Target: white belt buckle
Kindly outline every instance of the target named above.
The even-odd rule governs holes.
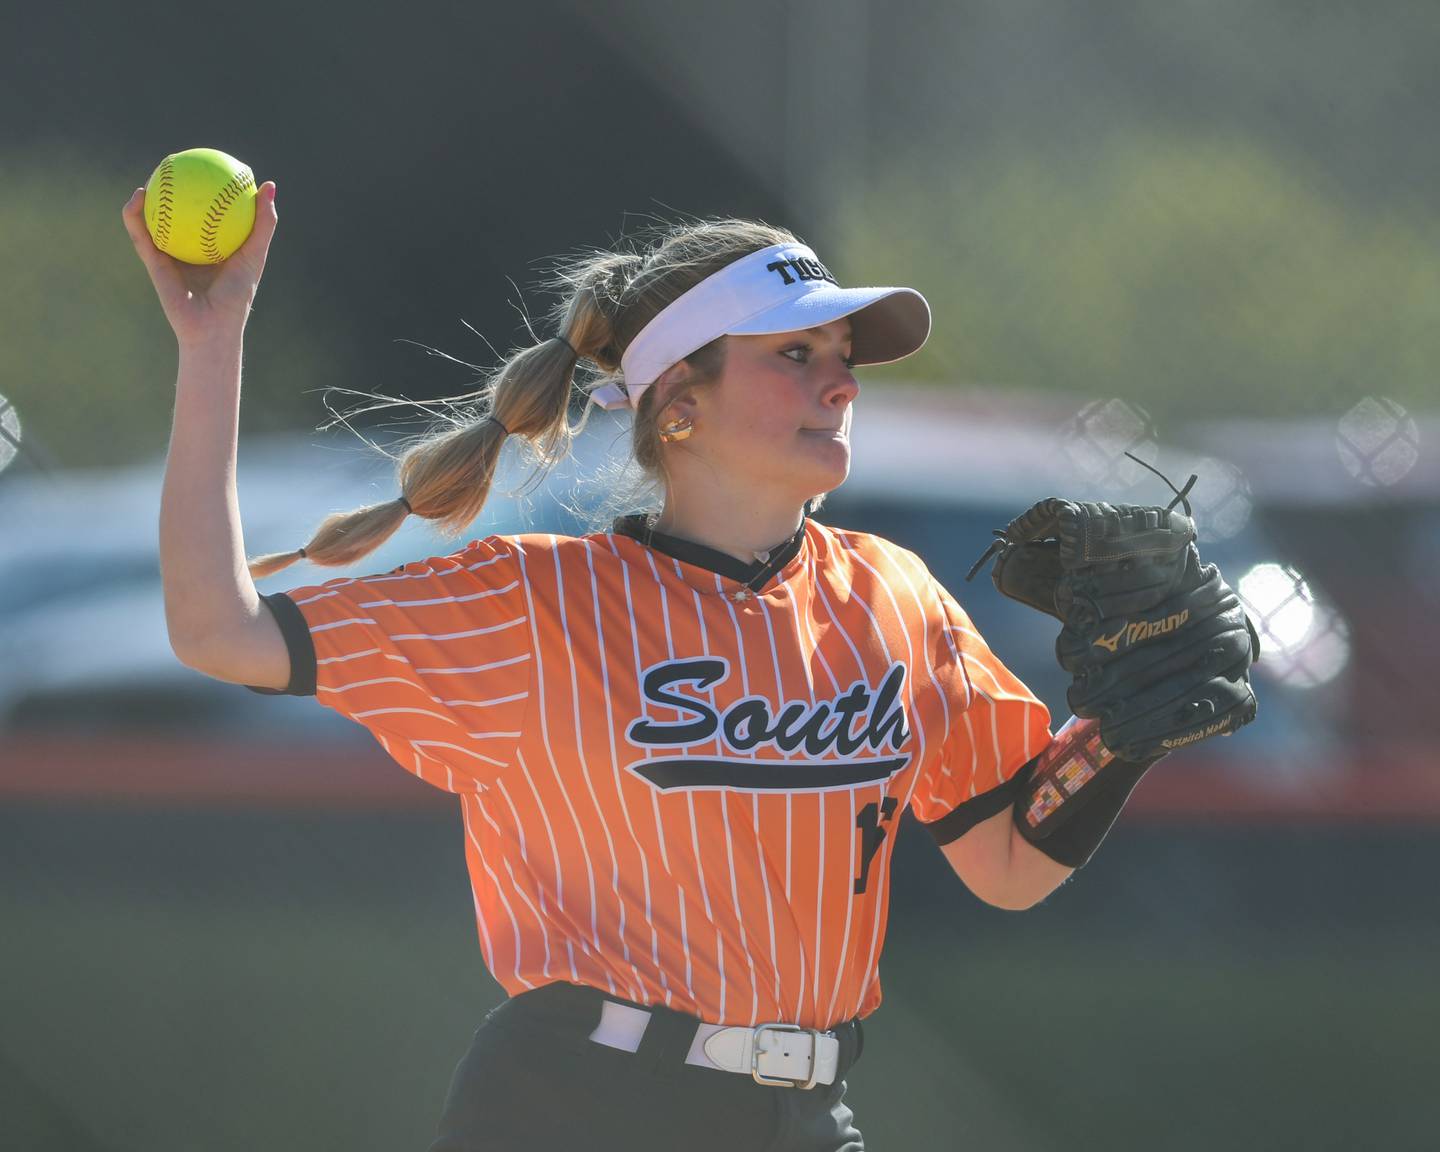
[[[754,1030],[754,1040],[752,1052],[752,1076],[758,1083],[812,1089],[817,1083],[819,1031],[785,1023],[758,1024]],[[763,1053],[760,1043],[760,1036],[766,1031],[806,1032],[811,1034],[810,1076],[806,1081],[784,1077],[773,1078],[763,1075],[759,1069],[759,1061]]]

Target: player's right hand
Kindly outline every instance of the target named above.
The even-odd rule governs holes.
[[[221,337],[242,335],[257,291],[278,218],[275,207],[275,183],[269,180],[258,188],[256,217],[252,231],[242,246],[226,259],[214,265],[192,265],[158,250],[147,229],[144,217],[144,189],[137,189],[122,210],[124,222],[138,255],[148,271],[165,314],[180,344],[199,344]]]

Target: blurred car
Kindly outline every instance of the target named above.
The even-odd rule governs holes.
[[[160,571],[158,530],[164,461],[158,460],[120,469],[6,477],[0,488],[0,629],[0,731],[51,729],[74,733],[126,728],[247,733],[277,739],[370,736],[307,699],[259,696],[196,672],[179,663],[169,643]],[[248,554],[298,546],[328,513],[394,497],[394,465],[364,445],[318,446],[310,436],[249,439],[242,442],[236,480]],[[321,568],[303,561],[256,583],[262,593],[347,576],[386,571],[418,556],[447,554],[465,543],[444,541],[412,517],[389,540],[353,568]],[[511,507],[498,498],[471,527],[477,535],[522,529]],[[531,525],[562,530],[567,522],[552,514]]]
[[[143,729],[244,735],[251,738],[370,741],[368,733],[308,699],[255,694],[187,669],[169,645],[159,568],[158,529],[163,460],[103,473],[74,473],[50,480],[19,476],[0,482],[0,617],[0,731]],[[852,474],[816,514],[822,522],[879,534],[917,553],[966,609],[998,655],[1061,717],[1068,679],[1054,662],[1055,621],[998,595],[985,573],[967,585],[965,575],[993,533],[1035,500],[1058,494],[1165,504],[1171,496],[1159,479],[1140,472],[1127,494],[1082,469],[1064,450],[1046,451],[1061,416],[928,390],[869,389],[854,419]],[[570,456],[521,499],[531,468],[508,446],[487,508],[456,541],[441,538],[426,522],[410,516],[391,539],[352,568],[320,568],[302,561],[257,583],[261,593],[389,570],[415,558],[448,554],[486,534],[534,531],[579,534],[614,486],[613,466],[624,451],[629,419],[594,409]],[[326,514],[396,496],[393,462],[352,438],[323,442],[304,435],[243,440],[236,479],[248,554],[298,547]],[[1242,570],[1264,556],[1263,542],[1250,525],[1204,548],[1226,573]],[[1283,708],[1266,710],[1273,739],[1289,739],[1295,734]],[[1184,454],[1170,451],[1169,469],[1187,463]]]

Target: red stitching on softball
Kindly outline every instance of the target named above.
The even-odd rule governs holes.
[[[207,210],[206,217],[201,229],[201,250],[211,263],[217,263],[224,259],[215,243],[215,238],[226,214],[230,207],[244,190],[254,187],[252,172],[247,168],[239,173],[218,192],[216,200],[223,201],[217,214],[215,201]]]

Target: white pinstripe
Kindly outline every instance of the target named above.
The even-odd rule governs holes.
[[[612,779],[615,787],[616,799],[632,844],[640,861],[643,888],[645,897],[644,916],[652,938],[652,948],[658,956],[658,937],[653,920],[648,864],[645,852],[637,839],[621,783],[608,664],[608,650],[605,638],[591,544],[587,539],[584,544],[590,580],[591,596],[597,640],[597,660],[602,676],[602,692],[605,708]],[[637,984],[643,985],[643,979],[632,959],[626,941],[625,956],[636,976]],[[624,925],[625,907],[621,904],[621,938],[625,939]],[[643,1001],[643,997],[632,997],[639,1003]]]
[[[529,651],[520,655],[480,665],[457,667],[429,668],[415,668],[416,673],[441,675],[454,674],[464,674],[482,672],[512,665],[530,660],[532,655]]]
[[[367,656],[381,653],[381,649],[377,647],[337,656],[321,658],[317,658],[317,667],[333,663],[341,663]],[[319,626],[311,631],[318,630]],[[387,659],[391,657],[387,653]]]
[[[351,617],[341,620],[321,623],[313,625],[310,629],[313,635],[356,624],[365,624],[374,625],[378,621],[367,617]],[[321,594],[302,600],[296,601],[297,605],[306,604],[322,598]],[[323,594],[325,596],[332,596],[336,594],[332,592]]]
[[[589,758],[585,750],[580,708],[580,700],[573,642],[569,632],[564,581],[555,539],[551,536],[552,554],[555,570],[562,632],[566,639],[566,649],[570,678],[573,717],[576,733],[576,747],[579,754],[577,768],[585,783],[612,860],[612,892],[619,909],[619,935],[625,962],[632,965],[637,984],[627,986],[627,998],[633,1001],[643,1001],[643,994],[638,986],[640,977],[630,960],[628,941],[625,935],[625,902],[620,893],[618,859],[608,823],[596,795],[591,777]],[[606,953],[600,949],[597,928],[597,908],[594,901],[592,880],[592,907],[591,912],[592,934],[600,962],[606,961]]]
[[[412,746],[417,747],[436,747],[448,749],[467,755],[479,760],[502,768],[507,766],[504,761],[500,761],[457,745],[439,741],[429,740],[411,740]]]
[[[916,723],[917,713],[914,696],[914,677],[907,671],[915,665],[910,628],[902,626],[907,652],[905,690],[909,703],[908,718],[911,738],[918,744],[918,752],[911,759],[909,788],[905,798],[896,808],[895,825],[882,842],[873,860],[871,880],[876,896],[870,947],[865,966],[867,985],[874,977],[875,963],[882,925],[888,915],[889,866],[901,816],[909,801],[909,792],[918,776],[916,766],[924,762],[925,742],[923,725]],[[864,558],[857,549],[851,549],[853,559],[866,569],[885,592],[897,621],[905,622],[890,584]],[[866,599],[862,596],[856,600],[870,621],[872,629],[886,656],[887,663],[893,664],[894,658],[885,639],[878,620]],[[881,799],[888,794],[888,786],[881,785]],[[842,539],[848,544],[849,536],[842,535]]]
[[[599,951],[594,875],[587,842],[565,784],[560,775],[549,733],[548,718],[545,695],[546,678],[537,627],[534,621],[534,608],[532,596],[532,585],[529,579],[524,550],[520,548],[518,555],[528,613],[531,620],[532,650],[536,656],[536,688],[541,740],[557,788],[564,802],[580,841],[588,888],[591,924],[591,936],[598,955]],[[606,977],[609,992],[616,993],[616,987],[607,970]],[[556,597],[563,603],[563,588]],[[556,858],[557,876],[559,872],[558,852]],[[537,791],[536,798],[537,804],[541,803]],[[575,981],[580,980],[576,972]],[[573,971],[573,950],[571,959]]]
[[[412,607],[431,606],[441,604],[453,604],[469,602],[509,592],[518,586],[518,581],[514,581],[502,587],[488,588],[478,592],[464,595],[412,600],[395,600],[389,598],[366,602],[360,602],[358,606],[364,608],[383,606]]]
[[[466,834],[474,848],[477,857],[494,884],[494,888],[511,921],[515,944],[514,976],[533,989],[533,984],[520,975],[520,961],[522,953],[521,936],[517,919],[497,875],[489,863],[472,825],[470,806],[473,802],[484,817],[489,820],[477,800],[472,801],[462,797],[461,802],[462,821]],[[474,902],[482,933],[490,949],[490,956],[486,967],[493,973],[495,969],[493,948],[477,898]]]
[[[847,882],[847,903],[845,923],[841,938],[844,944],[826,1016],[833,1019],[840,989],[844,983],[847,961],[852,957],[850,932],[855,902],[853,879]],[[832,625],[845,642],[855,661],[858,679],[868,684],[868,669],[855,644],[835,611],[825,590],[823,581],[817,580],[814,585]],[[856,842],[858,837],[854,832],[857,820],[857,788],[850,788],[850,800],[850,866],[847,876],[853,878],[856,872]],[[860,981],[861,995],[868,984],[868,971]],[[847,1019],[858,1011],[858,1006],[845,1014]]]
[[[947,776],[951,775],[945,759],[951,723],[949,704],[944,687],[936,674],[931,658],[931,650],[928,626],[928,611],[905,568],[892,556],[892,561],[909,591],[921,624],[922,634],[922,650],[925,655],[925,668],[942,710],[943,725],[938,754],[934,757],[941,772]],[[927,770],[928,762],[922,762],[911,787],[912,794],[921,773]],[[934,790],[932,786],[930,800],[935,801]]]
[[[717,966],[720,987],[719,1012],[723,1019],[728,990],[725,974],[723,940],[712,911],[695,829],[696,825],[693,790],[686,790],[686,800],[692,833],[692,844],[697,874],[701,888],[706,922],[715,927]],[[653,551],[647,548],[644,553],[659,592],[666,644],[667,656],[673,660],[675,656],[668,596],[653,557]],[[686,952],[687,987],[690,987],[692,976],[691,958],[687,937]]]
[[[410,574],[392,574],[342,578],[332,582],[332,588],[360,584],[368,585],[415,579],[429,579],[437,575],[448,575],[475,571],[510,557],[510,552],[500,552],[494,556],[467,566],[455,564],[448,568],[429,568],[425,572]],[[320,595],[336,595],[334,591],[328,591]]]
[[[786,686],[780,666],[774,631],[771,622],[769,609],[766,605],[763,597],[756,597],[755,602],[759,605],[768,636],[776,687],[774,701],[777,712],[785,704]],[[793,799],[793,793],[787,790],[785,794],[786,826],[785,857],[785,889],[787,909],[792,902]],[[797,930],[796,939],[800,965],[795,1013],[788,1019],[799,1019],[808,972],[808,967],[802,934]],[[796,748],[795,752],[805,756],[803,745]],[[823,800],[817,796],[817,804],[823,804]],[[782,754],[788,758],[791,754],[786,753],[781,749]],[[807,684],[809,679],[807,662]]]
[[[825,857],[827,796],[817,795],[820,855],[817,882],[814,964],[816,976],[812,981],[812,1011],[817,1020],[820,1015],[819,999],[821,986],[820,972],[822,960],[822,930],[824,919]],[[838,698],[841,692],[837,678],[824,656],[813,630],[813,600],[802,614],[797,601],[795,616],[797,640],[803,644],[808,641],[806,665],[807,681],[810,675],[810,655],[818,660],[832,684],[832,699]],[[853,812],[854,788],[848,788],[849,793]],[[812,679],[810,685],[812,703],[816,699]],[[799,641],[803,624],[807,641]],[[846,888],[852,887],[849,877],[852,873],[846,876]]]
[[[725,830],[726,855],[733,906],[741,938],[741,946],[749,971],[752,996],[750,1023],[751,1028],[759,1022],[758,1003],[758,975],[750,949],[744,915],[741,911],[738,896],[738,887],[734,861],[733,832],[728,800],[722,791],[719,799]],[[711,653],[703,606],[698,590],[692,588],[691,592],[695,607],[697,624],[700,631],[703,655],[709,657]],[[708,690],[710,706],[718,712],[718,705],[713,685]],[[723,755],[718,731],[714,746],[715,756]],[[679,560],[674,560],[676,574],[683,578]]]
[[[813,976],[810,980],[812,1011],[818,1018],[821,957],[821,928],[824,920],[825,858],[826,835],[825,830],[827,799],[825,793],[817,793],[815,798],[817,810],[819,856],[817,873],[815,943],[813,958]],[[839,693],[838,683],[819,649],[812,632],[807,640],[802,623],[809,618],[808,606],[803,613],[797,596],[789,615],[794,631],[794,639],[801,656],[810,704],[814,709],[817,699],[811,668],[812,661],[818,659],[830,679],[837,697]],[[795,1019],[800,1017],[803,997],[803,986],[797,1001]],[[802,983],[803,975],[804,952],[802,943]],[[796,750],[803,749],[803,742]]]
[[[527,617],[522,616],[506,622],[450,633],[424,633],[394,634],[390,638],[397,641],[404,640],[419,640],[446,641],[491,634],[509,629],[527,623]],[[529,600],[527,587],[527,602]],[[521,562],[523,570],[523,558]]]
[[[400,707],[385,707],[352,712],[352,716],[357,720],[380,715],[403,714],[423,715],[444,721],[457,727],[461,727],[454,718],[444,714],[420,708]]]
[[[685,893],[682,885],[676,884],[669,864],[666,842],[654,789],[650,793],[652,812],[661,853],[662,864],[676,891],[680,921],[682,948],[687,958],[686,977],[687,990],[693,1001],[685,903]],[[641,659],[638,646],[639,627],[635,616],[629,576],[629,565],[622,562],[621,572],[632,645],[633,665],[637,683],[642,678]],[[672,1004],[672,995],[656,951],[653,958],[665,989],[665,1002],[668,1007]],[[641,717],[649,719],[649,705],[642,693],[639,703]],[[612,550],[619,559],[618,549],[613,535],[608,538]],[[649,759],[650,751],[647,745],[644,755]]]
[[[504,785],[503,780],[497,780],[497,787],[510,809],[513,825],[518,835],[521,860],[528,866],[529,862],[523,825],[513,801]],[[548,978],[552,976],[550,968],[551,960],[549,933],[545,917],[526,896],[525,902],[535,916],[541,932],[544,956],[542,974]],[[538,879],[532,870],[531,875],[535,882],[543,909],[544,901],[543,889],[539,884]],[[514,882],[514,874],[507,861],[507,870]]]
[[[769,871],[761,834],[758,795],[752,792],[752,815],[754,834],[760,868],[760,876],[766,904],[770,947],[770,965],[774,978],[774,1012],[777,1017],[781,1010],[780,997],[780,967],[776,942],[774,913],[768,877]],[[743,697],[750,697],[750,682],[741,627],[732,602],[728,598],[723,601],[731,619],[736,638],[736,655],[740,667]],[[723,594],[724,589],[721,577],[717,574],[714,579],[717,592]]]
[[[531,791],[537,809],[541,816],[549,841],[556,882],[555,904],[561,912],[566,912],[563,891],[563,873],[561,872],[554,833],[547,811],[541,800],[523,754],[517,751],[517,763]],[[537,874],[537,879],[542,911],[549,912],[546,908],[544,888]],[[573,951],[570,951],[570,960],[572,980],[578,982],[578,974],[574,967]],[[570,948],[569,941],[566,937],[567,952]]]

